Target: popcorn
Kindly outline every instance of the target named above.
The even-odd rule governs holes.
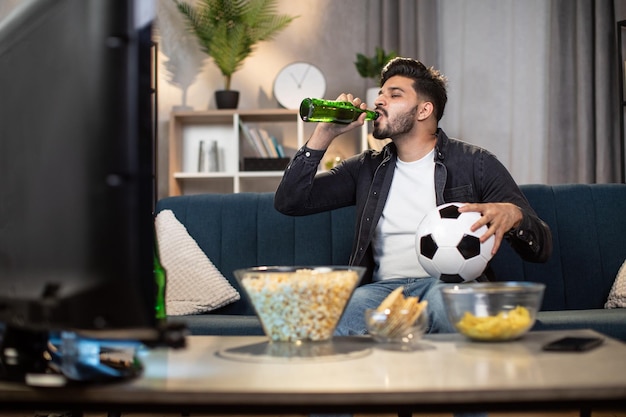
[[[246,274],[241,281],[259,317],[268,336],[275,341],[295,341],[305,339],[317,341],[331,338],[338,321],[350,296],[359,279],[358,273],[353,270],[334,271],[329,268],[319,268],[315,269],[301,269],[294,272],[251,272]]]

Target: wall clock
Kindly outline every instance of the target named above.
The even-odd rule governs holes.
[[[308,97],[315,98],[323,98],[326,88],[326,81],[324,76],[320,69],[310,63],[302,62],[294,62],[284,67],[277,75],[274,82],[273,90],[274,96],[280,105],[288,109],[299,109],[300,104],[303,99]]]

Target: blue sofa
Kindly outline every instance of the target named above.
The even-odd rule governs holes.
[[[590,328],[626,342],[626,309],[603,309],[619,268],[626,258],[626,184],[566,185],[525,185],[521,187],[533,207],[552,229],[554,249],[551,259],[545,264],[534,264],[522,261],[506,243],[491,262],[496,280],[543,282],[546,286],[543,304],[535,326],[535,330]],[[236,289],[240,290],[233,276],[233,270],[260,265],[344,265],[348,262],[354,230],[354,206],[304,217],[291,217],[280,214],[273,208],[273,193],[241,193],[237,194],[210,194],[167,197],[157,202],[157,212],[170,208],[211,260]],[[263,329],[246,299],[243,295],[241,300],[206,314],[170,317],[174,321],[185,322],[192,334],[263,335]]]

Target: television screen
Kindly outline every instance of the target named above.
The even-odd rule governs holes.
[[[152,52],[151,25],[154,14],[153,0],[26,0],[0,22],[0,205],[0,321],[9,329],[32,333],[70,330],[92,337],[121,338],[156,337],[155,296],[153,265],[154,144],[152,130]]]

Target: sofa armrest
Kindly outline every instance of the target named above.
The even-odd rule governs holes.
[[[559,330],[590,329],[594,330],[616,339],[626,342],[626,309],[621,309],[598,309],[576,310],[548,311],[540,311],[537,315],[537,320],[532,330]]]

